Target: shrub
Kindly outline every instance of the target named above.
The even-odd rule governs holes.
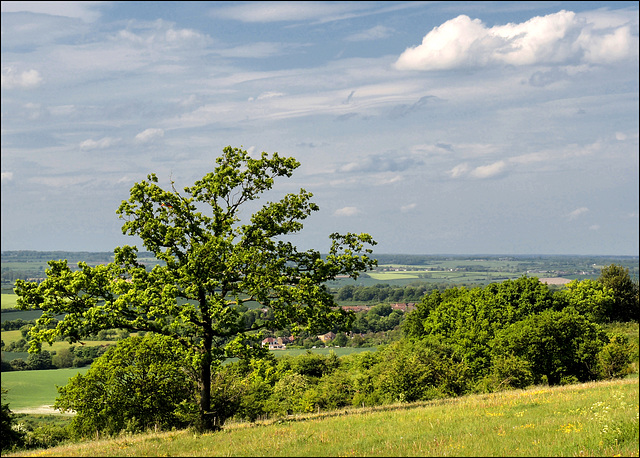
[[[60,395],[55,401],[54,408],[64,411],[74,410],[76,414],[70,425],[77,436],[84,437],[97,433],[116,434],[123,430],[140,431],[154,427],[166,429],[176,426],[185,426],[183,402],[191,398],[193,386],[185,353],[175,340],[164,336],[149,334],[144,337],[131,337],[120,342],[94,361],[91,367],[84,375],[78,373],[66,386],[58,388]]]
[[[620,378],[624,377],[632,372],[631,362],[633,361],[634,349],[626,336],[618,335],[612,335],[609,339],[609,343],[604,346],[598,354],[598,366],[600,374],[602,378]]]
[[[588,320],[570,307],[561,311],[547,310],[530,316],[500,331],[493,342],[492,354],[495,359],[505,355],[513,355],[529,363],[535,383],[542,383],[544,377],[552,385],[562,383],[563,379],[572,376],[582,382],[599,378],[597,356],[607,341],[605,334],[598,325]]]

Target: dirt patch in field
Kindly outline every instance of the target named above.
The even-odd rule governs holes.
[[[540,283],[546,283],[552,285],[560,285],[569,283],[571,280],[566,278],[560,277],[552,277],[548,278],[539,278]]]
[[[42,405],[42,406],[20,409],[11,409],[13,413],[34,414],[45,414],[52,415],[50,414],[63,415],[69,415],[67,414],[63,414],[59,411],[52,408],[54,407],[47,405]]]

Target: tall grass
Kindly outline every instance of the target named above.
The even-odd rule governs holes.
[[[262,424],[239,423],[227,425],[222,432],[200,435],[188,430],[122,436],[109,440],[98,440],[41,450],[12,454],[7,456],[551,456],[638,456],[638,377],[623,380],[581,384],[552,388],[540,386],[529,389],[411,404],[401,404],[375,408],[342,410],[325,414],[291,417]]]

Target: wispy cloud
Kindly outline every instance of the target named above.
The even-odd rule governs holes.
[[[585,207],[580,207],[570,212],[567,216],[569,220],[573,220],[578,218],[583,215],[589,212],[589,208]]]
[[[109,137],[105,137],[98,140],[89,139],[84,141],[80,143],[80,149],[86,151],[98,149],[105,149],[114,145],[118,143],[121,139]]]
[[[378,25],[363,31],[350,35],[345,38],[346,41],[354,42],[369,41],[377,40],[389,37],[394,33],[394,29],[380,25]]]
[[[338,168],[338,172],[352,173],[357,172],[367,173],[374,172],[395,172],[407,170],[422,165],[422,161],[415,157],[394,152],[390,152],[383,154],[373,154],[361,158],[343,165]]]
[[[164,130],[157,128],[150,128],[143,131],[136,135],[134,141],[138,143],[146,143],[154,141],[164,136]]]
[[[486,27],[480,19],[473,19],[465,15],[460,15],[431,30],[424,38],[420,45],[406,49],[394,64],[398,70],[443,70],[464,67],[479,67],[497,64],[521,66],[538,64],[595,63],[606,63],[636,57],[638,53],[638,39],[629,25],[601,28],[572,12],[563,10],[557,13],[535,17],[523,23]]]
[[[360,210],[356,207],[350,206],[348,206],[335,210],[333,214],[335,216],[343,216],[347,217],[354,216],[360,213]]]
[[[1,172],[0,176],[2,182],[9,181],[13,180],[13,172]]]
[[[216,17],[236,20],[244,22],[263,22],[261,23],[300,21],[307,20],[315,20],[345,13],[361,8],[350,2],[340,2],[334,3],[307,1],[292,2],[284,1],[274,1],[272,2],[255,2],[215,8],[210,11],[210,15]]]
[[[98,7],[109,2],[99,1],[68,1],[62,2],[40,1],[3,1],[1,4],[1,13],[20,12],[29,12],[34,13],[69,17],[82,19],[87,22],[92,22],[96,20],[101,16]]]

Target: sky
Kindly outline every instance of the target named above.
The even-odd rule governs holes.
[[[243,148],[256,157],[263,152],[295,157],[301,164],[292,177],[279,180],[266,198],[272,201],[304,187],[320,208],[291,239],[299,248],[327,252],[332,232],[368,232],[377,242],[373,253],[537,255],[639,255],[639,25],[638,2],[364,2],[164,2],[2,1],[1,38],[1,251],[21,250],[108,251],[126,244],[145,250],[138,238],[123,235],[116,210],[133,185],[155,172],[162,187],[183,189],[213,170],[216,158],[226,146]]]

